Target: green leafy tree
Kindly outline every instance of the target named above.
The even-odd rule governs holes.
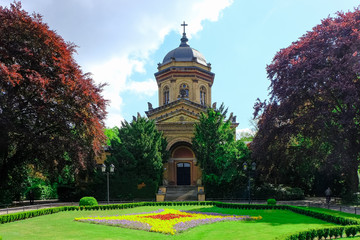
[[[166,139],[162,135],[162,133],[157,130],[154,121],[143,117],[139,116],[131,122],[124,121],[120,128],[106,129],[106,133],[110,140],[110,151],[111,155],[106,160],[107,164],[113,163],[116,169],[112,181],[118,187],[111,192],[112,196],[119,199],[139,197],[144,198],[154,198],[158,185],[162,182],[163,164],[164,160],[167,160],[168,153],[166,149],[167,143]]]
[[[206,113],[201,114],[199,123],[195,124],[195,135],[192,141],[194,151],[197,158],[198,164],[202,170],[202,175],[203,183],[206,189],[208,196],[213,197],[220,197],[229,196],[238,192],[236,189],[244,185],[245,180],[245,176],[241,169],[244,162],[249,160],[250,153],[245,144],[241,141],[235,141],[235,129],[231,127],[231,119],[225,120],[227,110],[225,110],[223,105],[218,109],[208,108]]]
[[[112,141],[118,142],[120,141],[119,136],[119,128],[115,126],[116,127],[110,128],[106,128],[104,132],[107,138],[106,144],[109,146],[110,146]]]

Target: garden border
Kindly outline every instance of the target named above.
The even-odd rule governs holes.
[[[92,206],[65,206],[42,209],[3,215],[0,216],[0,223],[2,224],[30,218],[45,215],[52,214],[64,211],[78,211],[101,210],[120,209],[124,209],[145,206],[187,206],[191,205],[204,206],[210,205],[222,208],[245,209],[268,209],[289,210],[293,212],[341,225],[341,226],[313,229],[290,234],[276,238],[279,240],[305,240],[320,239],[323,237],[342,237],[345,232],[345,236],[354,236],[360,232],[360,219],[348,217],[335,216],[330,213],[326,213],[306,208],[308,207],[300,207],[288,205],[243,204],[218,202],[216,201],[203,201],[199,202],[195,201],[189,202],[142,202],[132,203],[116,204]],[[0,240],[3,238],[0,235]]]

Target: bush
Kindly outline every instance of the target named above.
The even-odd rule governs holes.
[[[358,226],[354,227],[356,226],[350,226],[345,228],[345,232],[347,237],[354,236],[356,235],[359,230],[360,227]]]
[[[276,199],[267,199],[267,204],[270,205],[276,205]]]
[[[98,204],[97,200],[93,197],[85,197],[81,198],[79,202],[79,206],[98,206]]]
[[[44,181],[38,181],[38,182],[32,185],[28,190],[28,192],[32,191],[34,195],[34,199],[39,199],[43,200],[48,199],[53,199],[58,198],[57,192],[56,191],[56,187]]]
[[[303,190],[299,188],[294,188],[286,186],[279,184],[281,185],[268,184],[266,183],[256,188],[254,193],[254,197],[258,199],[263,199],[274,198],[278,200],[301,200],[305,198]]]

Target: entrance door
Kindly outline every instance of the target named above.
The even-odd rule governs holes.
[[[190,185],[190,163],[177,163],[177,185]]]

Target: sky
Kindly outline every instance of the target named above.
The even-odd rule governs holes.
[[[166,54],[179,46],[182,30],[180,24],[184,21],[188,24],[186,31],[190,46],[201,52],[211,64],[215,79],[212,88],[212,102],[222,103],[237,116],[238,132],[253,130],[253,107],[257,98],[263,100],[268,98],[270,82],[265,69],[279,50],[288,46],[327,17],[334,16],[337,11],[352,11],[360,4],[359,0],[260,0],[254,1],[242,0],[104,0],[22,0],[22,7],[30,13],[40,13],[44,21],[66,41],[73,42],[78,46],[77,53],[74,57],[84,72],[90,72],[97,84],[108,83],[103,92],[104,98],[110,100],[107,110],[108,114],[105,122],[107,127],[120,126],[123,120],[131,121],[138,112],[144,116],[148,107],[147,102],[151,102],[154,107],[158,107],[158,93],[154,74],[157,70],[157,64],[162,61]],[[0,0],[0,5],[8,7],[14,0]]]

